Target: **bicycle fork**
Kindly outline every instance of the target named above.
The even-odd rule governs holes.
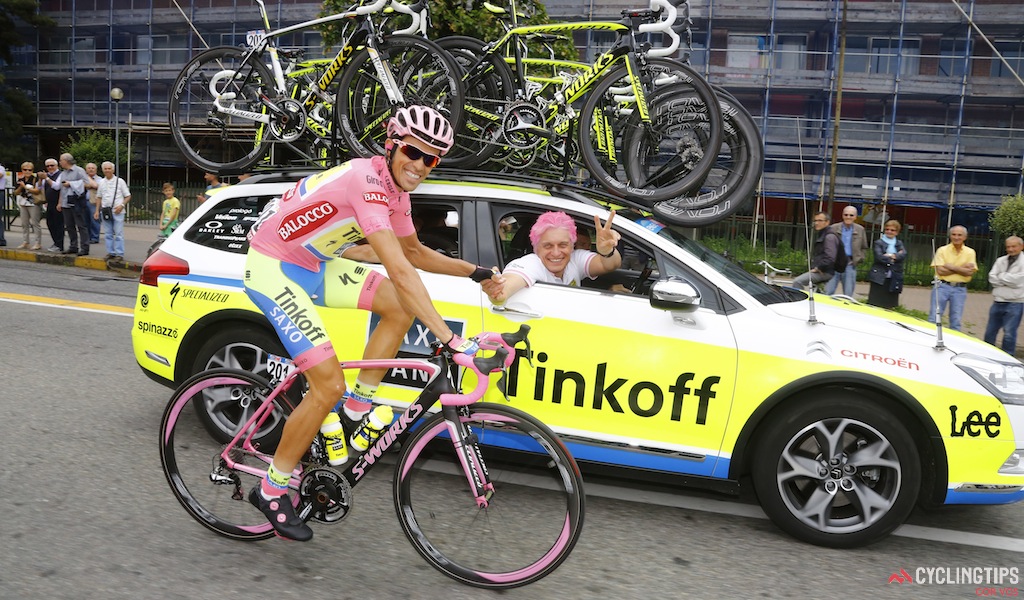
[[[490,481],[488,473],[478,446],[479,441],[475,433],[468,429],[460,417],[465,413],[457,409],[453,409],[449,419],[448,408],[444,409],[446,419],[446,423],[454,448],[465,473],[472,494],[479,508],[486,508],[495,491],[493,485]]]

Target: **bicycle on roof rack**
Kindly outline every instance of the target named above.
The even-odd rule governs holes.
[[[390,0],[360,3],[345,12],[272,31],[250,32],[245,48],[222,46],[204,51],[187,63],[171,88],[169,120],[173,140],[188,160],[203,170],[220,173],[241,173],[264,160],[280,162],[273,152],[279,147],[288,148],[308,163],[326,166],[336,161],[339,136],[349,152],[365,157],[374,151],[366,147],[366,130],[383,137],[384,124],[395,107],[411,104],[431,105],[457,124],[464,104],[458,64],[434,42],[410,33],[421,28],[417,10],[423,10],[425,2],[413,8],[395,4],[394,9],[414,16],[411,26],[395,34],[385,33],[374,21]],[[300,50],[278,47],[278,40],[296,32],[334,22],[342,23],[342,44],[332,60],[304,61]],[[355,104],[361,107],[360,115],[373,122],[347,123],[341,109]],[[263,0],[256,0],[268,31],[269,19]]]

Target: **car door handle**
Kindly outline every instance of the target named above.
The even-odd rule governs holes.
[[[492,312],[508,315],[514,315],[529,318],[542,318],[541,314],[533,311],[518,307],[500,306],[492,306]]]

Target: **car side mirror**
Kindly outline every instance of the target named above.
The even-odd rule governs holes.
[[[701,299],[700,293],[689,281],[676,277],[657,280],[652,286],[649,293],[650,303],[653,308],[673,311],[692,311],[699,307]]]

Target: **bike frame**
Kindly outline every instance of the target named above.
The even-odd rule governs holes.
[[[463,468],[473,496],[479,507],[486,507],[493,490],[480,454],[475,444],[467,442],[469,435],[458,414],[459,407],[475,403],[487,388],[487,378],[483,377],[474,392],[464,395],[456,393],[453,383],[455,363],[443,354],[428,359],[392,359],[344,361],[340,363],[341,369],[386,368],[413,369],[427,373],[429,379],[422,392],[381,434],[356,460],[343,469],[342,475],[353,488],[378,463],[378,459],[393,445],[406,439],[419,421],[427,417],[434,406],[439,402],[455,449]],[[240,463],[231,454],[239,448],[269,465],[273,457],[259,450],[253,438],[274,410],[274,399],[284,394],[298,378],[300,371],[294,369],[276,385],[220,454],[221,466],[239,472],[258,477],[264,476],[265,469]],[[238,485],[237,478],[211,473],[211,481],[225,485]],[[288,485],[294,490],[298,489],[303,474],[297,467]],[[221,379],[215,380],[215,384],[230,385],[243,382],[226,375]],[[506,368],[513,358],[505,355],[500,359]],[[495,349],[490,345],[482,344],[482,348]],[[312,510],[312,503],[305,510]],[[303,518],[309,515],[299,514]]]
[[[270,57],[271,68],[275,81],[275,90],[280,97],[288,97],[297,94],[297,90],[289,94],[284,70],[274,40],[288,34],[336,21],[359,18],[360,22],[332,60],[327,62],[322,76],[298,99],[306,112],[306,127],[323,139],[330,137],[330,130],[324,128],[308,115],[320,100],[327,102],[327,90],[358,48],[365,45],[368,50],[371,61],[390,100],[396,103],[403,103],[404,99],[397,83],[381,57],[378,45],[379,32],[368,15],[382,11],[389,0],[377,0],[372,4],[353,10],[260,34],[252,41],[251,46],[244,54],[241,62],[243,66],[251,61],[258,61],[265,51]],[[209,91],[215,96],[214,106],[222,113],[255,121],[268,126],[271,122],[271,114],[267,112],[258,113],[221,105],[221,98],[214,86],[222,77],[234,77],[236,71],[226,69],[212,78]],[[279,115],[285,113],[264,95],[264,108]],[[257,0],[265,25],[269,30],[269,20],[263,0]],[[413,26],[402,32],[420,28],[418,18],[414,15]],[[223,98],[228,102],[232,98]]]

